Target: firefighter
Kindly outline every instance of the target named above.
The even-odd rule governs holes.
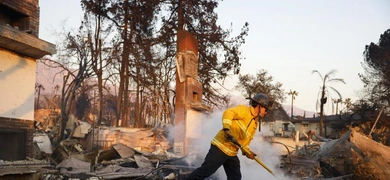
[[[243,153],[248,159],[254,159],[256,155],[249,149],[249,145],[255,134],[258,125],[260,127],[260,119],[266,115],[269,108],[272,104],[267,95],[260,93],[251,98],[246,98],[250,100],[249,105],[239,105],[227,109],[223,112],[222,121],[223,128],[217,133],[211,142],[211,146],[201,166],[196,169],[185,178],[188,180],[197,180],[204,179],[214,174],[221,165],[223,165],[228,180],[237,180],[241,179],[240,162],[237,156],[239,148],[237,145],[233,144],[232,139],[235,139],[242,147],[247,153]]]

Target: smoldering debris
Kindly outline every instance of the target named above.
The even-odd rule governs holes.
[[[62,141],[52,150],[48,152],[47,148],[52,148],[51,144],[46,141],[48,136],[45,136],[44,132],[35,133],[34,144],[34,158],[30,158],[22,161],[8,161],[0,160],[0,178],[44,179],[65,179],[69,178],[84,179],[176,179],[181,177],[187,173],[193,171],[184,162],[184,157],[169,152],[170,147],[167,138],[162,135],[166,134],[160,129],[135,129],[115,128],[111,130],[106,129],[101,131],[107,138],[117,139],[116,143],[102,149],[87,150],[88,148],[83,147],[83,144],[91,144],[85,141],[89,135],[79,138],[67,139]],[[132,144],[135,146],[130,146],[126,144]]]
[[[168,179],[177,180],[182,179],[196,168],[188,163],[193,159],[204,159],[197,154],[196,158],[192,155],[184,156],[172,153],[172,147],[165,136],[155,129],[148,130],[144,129],[119,130],[115,129],[113,133],[107,131],[107,137],[115,138],[122,137],[121,141],[117,140],[111,145],[103,149],[93,150],[88,150],[80,143],[84,139],[68,139],[61,142],[56,148],[51,151],[46,148],[50,146],[42,134],[36,133],[41,138],[34,138],[40,142],[36,142],[35,157],[17,161],[8,161],[0,160],[0,178],[11,178],[16,177],[26,179],[65,179],[69,178],[80,179]],[[390,162],[390,148],[376,142],[353,129],[351,129],[338,139],[322,141],[320,137],[317,141],[292,148],[286,141],[276,142],[275,138],[269,137],[264,140],[271,145],[282,144],[288,149],[285,153],[280,154],[279,162],[276,176],[294,180],[329,179],[335,180],[342,179],[385,179],[389,176]],[[133,143],[132,147],[123,140],[138,139],[143,143]],[[159,132],[159,136],[154,135]]]
[[[295,152],[290,155],[285,155],[281,157],[281,162],[284,172],[295,179],[330,179],[334,180],[341,179],[387,179],[390,175],[390,148],[374,141],[363,134],[360,133],[351,127],[344,135],[337,139],[321,142],[315,142],[314,144],[306,145],[298,148]]]

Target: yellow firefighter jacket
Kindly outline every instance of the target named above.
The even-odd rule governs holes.
[[[229,128],[234,138],[240,143],[242,147],[249,149],[249,145],[255,134],[258,125],[257,118],[255,120],[254,109],[252,106],[238,105],[239,106],[232,107],[225,110],[223,114],[222,119],[223,128]],[[221,129],[210,143],[217,147],[227,155],[230,156],[236,156],[238,152],[239,147],[231,142],[232,141],[227,140],[226,135],[223,129]]]

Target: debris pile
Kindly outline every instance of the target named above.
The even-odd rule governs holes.
[[[34,134],[34,157],[21,161],[8,161],[0,160],[0,178],[7,178],[16,176],[23,179],[65,179],[69,178],[80,179],[168,179],[177,180],[182,179],[196,168],[189,165],[187,161],[193,157],[174,154],[171,140],[167,138],[167,129],[163,127],[149,129],[141,128],[118,128],[100,127],[95,129],[86,122],[77,122],[75,128],[69,131],[69,138],[62,141],[53,149],[50,143],[53,139],[50,123],[42,122],[47,126],[37,127],[41,132]],[[286,144],[288,141],[295,142],[290,138],[285,138],[284,141],[277,142],[271,137],[265,138],[268,142],[283,144],[287,149],[286,153],[281,154],[279,166],[285,177],[298,180],[321,179],[387,179],[390,175],[390,148],[379,143],[360,133],[355,129],[351,128],[338,139],[331,140],[319,137],[309,144],[295,144],[295,148]],[[100,149],[87,147],[93,142],[97,143]],[[197,157],[196,160],[203,160],[203,157]]]
[[[363,135],[351,128],[348,132],[338,139],[327,143],[322,147],[321,152],[317,157],[323,165],[327,172],[334,174],[347,175],[352,174],[354,179],[388,179],[390,176],[390,149],[389,147],[374,141],[366,136]]]
[[[390,175],[390,148],[374,141],[373,140],[351,128],[343,136],[338,139],[315,143],[301,147],[291,154],[282,156],[281,160],[281,164],[287,175],[295,178],[316,179],[320,178],[325,179],[329,178],[336,179],[374,179],[372,180],[387,179]]]

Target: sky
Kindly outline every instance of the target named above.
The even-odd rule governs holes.
[[[225,28],[233,27],[232,35],[237,35],[245,22],[249,22],[249,34],[244,45],[240,49],[245,59],[241,62],[241,75],[249,74],[254,75],[261,69],[267,70],[269,75],[273,77],[275,82],[281,82],[286,93],[291,90],[299,93],[295,98],[293,106],[312,112],[318,112],[316,104],[322,82],[318,74],[312,74],[312,70],[317,70],[323,75],[334,69],[338,71],[333,78],[342,78],[347,83],[328,83],[341,93],[343,99],[351,98],[353,102],[361,98],[360,92],[364,86],[357,75],[364,72],[362,65],[365,46],[372,42],[378,43],[380,35],[390,28],[390,1],[385,0],[246,0],[226,0],[219,3],[217,10],[218,16],[218,24]],[[44,40],[56,44],[59,40],[52,32],[61,30],[63,26],[78,29],[82,18],[82,12],[79,0],[40,0],[40,32],[39,37]],[[232,76],[224,84],[230,91],[225,93],[242,95],[233,89],[237,82],[237,76]],[[325,106],[325,114],[332,114],[331,102]],[[291,105],[291,96],[286,95],[286,101],[281,103]],[[336,94],[331,92],[332,97],[337,98]]]

